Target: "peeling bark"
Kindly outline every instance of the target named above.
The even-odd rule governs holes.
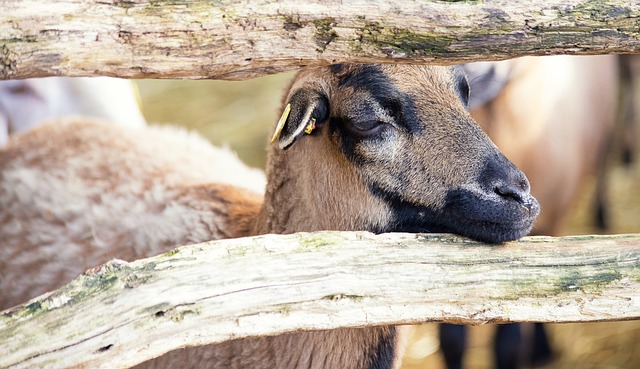
[[[162,255],[129,263],[116,260],[88,271],[64,287],[0,314],[1,368],[45,367],[50,368],[90,367],[95,368],[127,367],[181,347],[214,343],[245,337],[278,334],[292,331],[389,324],[413,324],[439,321],[470,324],[520,321],[577,322],[640,319],[640,235],[566,237],[562,238],[531,237],[501,246],[486,245],[451,235],[386,234],[377,236],[363,232],[321,232],[278,236],[272,235],[219,241],[182,247]]]
[[[621,0],[536,0],[524,2],[497,0],[453,2],[437,1],[405,1],[357,0],[345,2],[322,0],[302,2],[290,0],[221,1],[97,0],[60,0],[44,5],[41,0],[3,0],[0,16],[0,79],[36,77],[57,75],[76,76],[108,75],[129,78],[185,78],[244,79],[294,69],[300,66],[344,62],[403,62],[449,64],[472,61],[496,60],[525,55],[570,54],[637,53],[640,46],[640,3]]]

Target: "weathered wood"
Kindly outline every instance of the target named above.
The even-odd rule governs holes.
[[[173,349],[245,337],[312,329],[330,329],[339,327],[441,321],[472,323],[523,321],[563,322],[640,319],[640,235],[570,237],[564,238],[533,237],[500,246],[486,245],[449,235],[384,234],[323,232],[282,236],[266,236],[220,241],[183,247],[162,255],[129,263],[115,260],[101,267],[93,269],[56,291],[4,312],[0,315],[1,368],[69,368],[74,367],[113,368],[130,366]]]
[[[58,0],[44,7],[41,0],[1,0],[0,9],[0,79],[21,78],[56,75],[79,76],[107,75],[131,78],[197,78],[242,79],[288,70],[303,65],[343,62],[428,62],[442,64],[484,60],[495,60],[524,55],[557,54],[636,53],[640,46],[640,3],[623,0],[535,0],[523,2],[504,0],[467,1],[462,2],[401,0],[397,1],[367,0],[339,1],[319,0],[302,2],[295,0],[210,1],[106,0]]]

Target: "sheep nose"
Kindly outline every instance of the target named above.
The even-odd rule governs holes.
[[[504,199],[515,201],[529,210],[534,206],[534,200],[530,193],[530,186],[529,182],[522,172],[516,169],[516,171],[512,176],[516,178],[511,178],[495,183],[494,192]]]
[[[500,196],[507,199],[511,199],[516,201],[526,206],[527,201],[530,196],[529,191],[529,186],[528,181],[522,181],[516,184],[514,183],[503,183],[498,185],[494,188],[494,192]]]
[[[496,195],[503,201],[515,203],[526,208],[526,209],[531,210],[536,207],[537,202],[530,193],[530,184],[524,173],[509,161],[502,155],[497,155],[487,161],[480,177],[481,185],[487,193],[492,193]]]
[[[507,198],[511,198],[517,201],[522,201],[525,195],[529,194],[530,188],[529,183],[526,178],[522,177],[517,179],[504,181],[500,181],[495,185],[494,192],[503,197]]]

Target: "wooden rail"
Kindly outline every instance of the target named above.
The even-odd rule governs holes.
[[[84,367],[101,368],[128,367],[180,347],[220,342],[243,337],[269,335],[295,331],[369,325],[438,322],[477,324],[514,321],[577,322],[640,319],[640,235],[566,237],[562,238],[532,237],[499,246],[486,245],[451,235],[429,235],[320,232],[226,240],[182,247],[166,254],[129,263],[116,260],[91,270],[62,288],[0,314],[0,368],[61,368]]]
[[[318,0],[302,2],[295,0],[210,1],[200,0],[57,0],[52,5],[38,0],[1,0],[0,9],[0,79],[39,77],[56,75],[75,76],[109,75],[130,78],[194,78],[243,79],[292,69],[298,66],[342,62],[403,62],[449,64],[472,61],[495,60],[526,55],[632,53],[640,52],[640,3],[623,0],[546,0],[517,1],[503,0],[466,1],[408,1],[357,0],[343,1]]]

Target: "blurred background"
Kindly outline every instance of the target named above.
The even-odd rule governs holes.
[[[270,131],[279,117],[282,94],[293,74],[289,73],[240,82],[206,81],[136,80],[140,93],[144,117],[152,124],[177,124],[199,132],[216,145],[227,145],[234,149],[245,162],[254,167],[265,168],[265,149]],[[640,158],[628,152],[621,142],[635,142],[638,130],[624,128],[617,124],[607,151],[606,167],[608,228],[604,230],[594,227],[594,202],[596,183],[593,176],[582,178],[578,200],[572,201],[568,217],[557,234],[640,233]],[[542,367],[549,368],[607,369],[640,368],[640,322],[626,322],[579,324],[549,324],[547,328],[555,359]],[[436,324],[426,324],[415,329],[405,357],[403,369],[429,368],[436,369],[445,368],[439,349]],[[490,326],[470,327],[468,347],[464,361],[466,369],[493,369],[491,342],[495,329]],[[633,92],[639,88],[631,76],[623,73],[621,82]],[[506,77],[497,67],[493,72],[494,81]],[[579,83],[571,82],[574,89],[587,88]],[[628,91],[624,95],[636,100]],[[472,90],[476,81],[470,79]],[[531,104],[527,100],[520,104]],[[594,74],[603,72],[595,69]],[[567,109],[566,105],[557,109]],[[635,100],[633,106],[639,106]]]

